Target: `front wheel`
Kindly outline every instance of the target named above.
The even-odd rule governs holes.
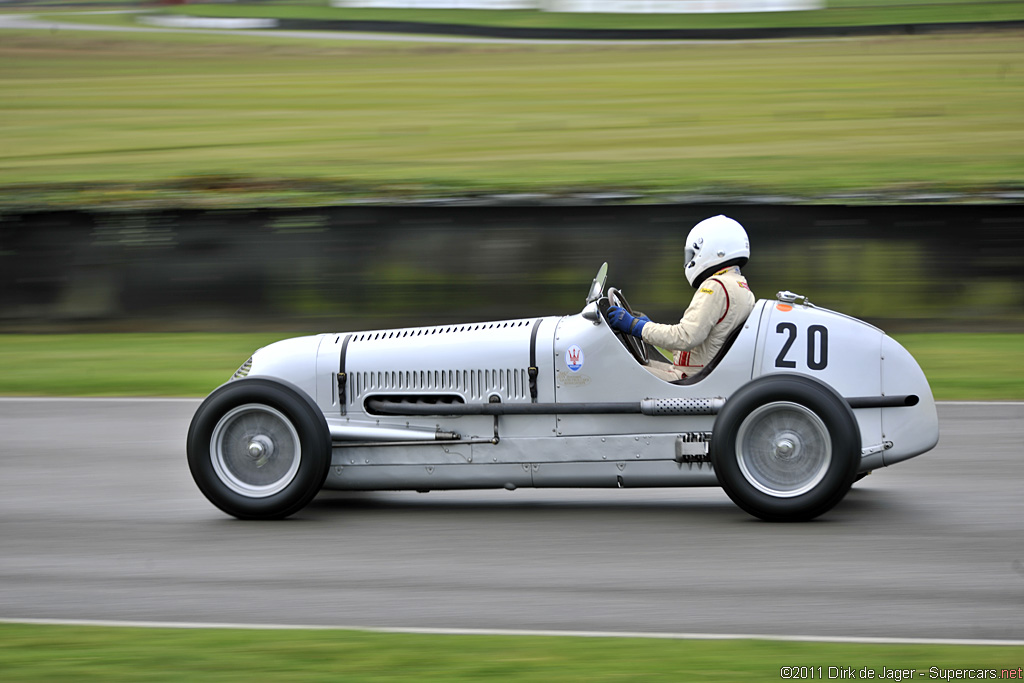
[[[331,441],[325,418],[310,398],[291,385],[262,378],[248,378],[233,381],[218,388],[203,403],[192,420],[187,439],[188,461],[193,477],[201,491],[216,507],[241,519],[280,519],[295,513],[307,505],[322,487],[330,467]]]
[[[831,388],[813,379],[797,375],[769,375],[750,382],[730,397],[716,419],[711,446],[711,458],[720,484],[734,502],[750,514],[769,521],[800,521],[812,519],[830,510],[846,495],[855,478],[860,461],[860,433],[853,413],[846,401]]]

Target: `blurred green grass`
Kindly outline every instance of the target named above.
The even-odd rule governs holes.
[[[121,334],[17,335],[0,335],[0,394],[31,396],[202,396],[228,380],[232,374],[255,350],[290,334],[127,333]]]
[[[169,12],[195,16],[275,18],[284,19],[370,21],[397,21],[539,28],[646,29],[766,28],[820,26],[845,26],[994,21],[1024,20],[1024,2],[1009,0],[1003,2],[942,0],[842,0],[830,2],[821,10],[775,12],[662,14],[619,14],[548,12],[521,10],[504,10],[343,8],[331,7],[322,0],[296,2],[249,2],[225,4],[190,4],[168,8]]]
[[[258,348],[276,340],[296,335],[286,333],[230,334],[187,333],[147,334],[110,334],[0,335],[0,396],[204,396],[225,381]],[[936,400],[1024,400],[1024,334],[919,333],[894,335],[917,359],[929,380]]]
[[[822,679],[831,667],[871,668],[881,680],[887,671],[912,669],[921,672],[914,678],[928,678],[930,669],[989,669],[1018,671],[1020,648],[1004,647],[808,643],[747,640],[720,641],[511,636],[463,636],[374,633],[342,630],[308,631],[282,630],[154,629],[0,624],[0,667],[6,680],[19,681],[225,681],[248,680],[329,681],[582,681],[779,681],[781,667],[822,667]]]
[[[917,360],[928,378],[936,399],[945,400],[1024,400],[1024,334],[950,333],[912,333],[893,335]]]
[[[345,42],[230,36],[11,31],[0,42],[0,204],[37,207],[52,204],[164,201],[178,206],[205,189],[220,200],[264,205],[275,198],[274,182],[285,187],[289,202],[300,202],[304,183],[315,203],[324,203],[325,183],[344,201],[346,188],[359,197],[458,193],[600,191],[824,194],[837,191],[938,189],[981,190],[1021,185],[1024,165],[1024,43],[1019,32],[852,40],[695,45],[484,45]],[[237,181],[229,191],[217,186],[223,178]]]

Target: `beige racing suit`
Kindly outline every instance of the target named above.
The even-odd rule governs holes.
[[[720,270],[707,278],[698,289],[679,323],[672,325],[647,322],[642,329],[642,339],[648,343],[673,352],[673,364],[651,362],[650,371],[663,379],[673,380],[694,375],[713,359],[723,345],[730,332],[743,323],[753,309],[755,299],[738,267],[732,266]]]

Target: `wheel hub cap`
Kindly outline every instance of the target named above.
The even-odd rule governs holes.
[[[265,498],[280,492],[289,486],[297,475],[302,458],[300,438],[294,425],[284,413],[267,405],[253,403],[239,406],[229,411],[218,421],[211,436],[210,456],[215,474],[229,490],[249,498]]]
[[[786,401],[779,401],[763,405],[752,411],[741,423],[736,436],[736,453],[742,476],[758,491],[777,498],[792,498],[811,491],[826,477],[832,458],[831,436],[827,427],[817,413],[803,405]]]
[[[793,457],[796,450],[796,445],[791,438],[782,438],[777,441],[774,447],[774,455],[777,457],[787,459]]]
[[[273,454],[274,450],[274,446],[270,438],[264,435],[258,435],[252,439],[248,445],[248,454],[257,468],[262,468],[269,461]]]

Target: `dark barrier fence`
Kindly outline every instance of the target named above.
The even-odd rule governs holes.
[[[661,320],[677,320],[692,294],[682,275],[684,237],[695,221],[723,212],[747,225],[754,256],[745,271],[758,297],[772,297],[779,288],[799,291],[816,303],[895,329],[1024,329],[1024,205],[783,206],[694,204],[598,206],[367,206],[246,211],[44,212],[0,215],[0,327],[6,330],[139,329],[292,329],[339,330],[578,312],[594,273],[602,261],[610,262],[610,283],[624,289],[634,306]]]
[[[282,30],[381,32],[387,33],[449,35],[519,39],[572,40],[767,40],[776,39],[922,35],[940,33],[962,33],[968,31],[1018,30],[1024,26],[1024,21],[997,21],[918,23],[883,25],[827,26],[807,26],[756,28],[680,29],[594,29],[497,26],[405,21],[330,20],[277,19],[275,27]]]

